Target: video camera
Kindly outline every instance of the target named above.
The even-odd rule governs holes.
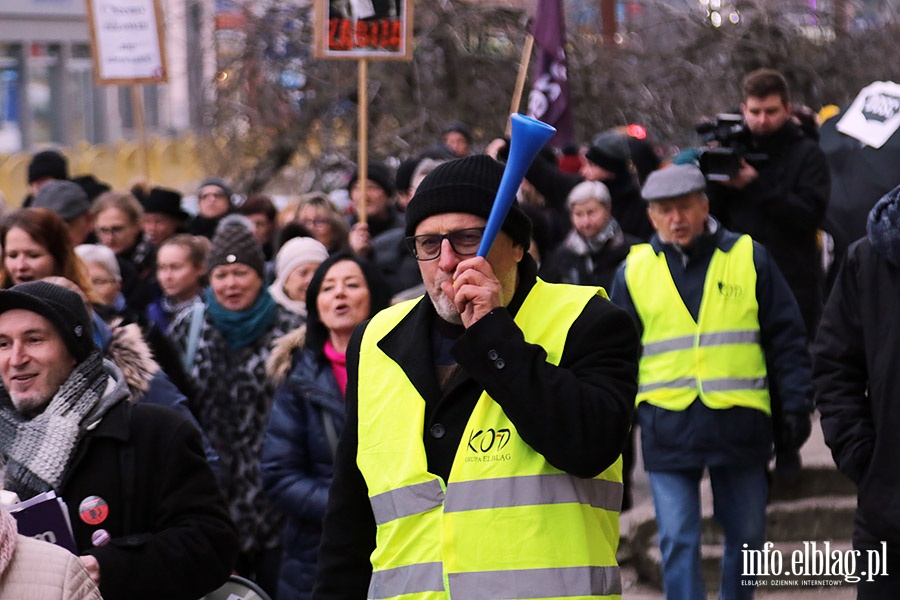
[[[703,120],[694,127],[706,146],[700,150],[699,167],[708,181],[726,181],[736,176],[741,168],[742,160],[746,160],[749,164],[757,164],[767,161],[769,156],[759,153],[750,153],[741,139],[746,129],[741,115],[724,113],[716,115],[716,121]],[[714,146],[708,146],[714,142],[718,144]]]

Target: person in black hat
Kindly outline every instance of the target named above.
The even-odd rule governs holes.
[[[186,223],[190,215],[181,208],[182,195],[175,190],[154,186],[146,196],[139,198],[144,210],[141,224],[147,240],[158,249],[162,242],[178,233],[184,232]]]
[[[754,579],[742,570],[742,558],[748,550],[758,552],[765,541],[768,484],[766,470],[773,453],[773,422],[779,421],[785,447],[799,450],[809,435],[812,406],[811,369],[801,314],[788,286],[769,253],[749,236],[731,233],[710,216],[704,175],[695,165],[675,165],[650,173],[642,191],[656,233],[649,243],[633,246],[624,265],[616,273],[610,298],[632,315],[642,333],[642,354],[639,365],[639,390],[636,401],[645,468],[649,474],[659,532],[664,587],[668,599],[706,598],[702,574],[699,488],[704,472],[708,470],[714,494],[714,516],[725,531],[720,598],[744,598]],[[778,385],[780,396],[770,395],[770,385]]]
[[[372,258],[371,242],[378,236],[392,229],[401,228],[403,224],[403,216],[393,204],[395,193],[394,178],[386,164],[376,161],[369,161],[367,168],[367,180],[365,198],[362,198],[362,187],[359,180],[359,171],[355,172],[348,183],[347,187],[354,206],[360,211],[360,204],[366,213],[366,222],[362,223],[357,213],[350,218],[351,229],[349,239],[351,249],[357,254],[366,258]]]
[[[229,577],[237,554],[238,539],[214,475],[206,461],[197,427],[174,411],[134,399],[121,370],[103,358],[93,339],[91,319],[79,294],[60,286],[37,280],[0,292],[0,455],[6,464],[4,487],[25,500],[52,490],[65,501],[77,553],[106,600],[166,598],[193,600],[219,587]]]
[[[427,294],[381,311],[352,334],[347,353],[346,420],[336,452],[334,474],[324,526],[315,598],[400,597],[429,589],[455,597],[473,597],[473,589],[501,590],[508,597],[529,597],[537,587],[546,597],[614,595],[622,591],[615,554],[619,538],[618,515],[622,490],[619,452],[628,434],[636,386],[638,335],[629,316],[602,297],[597,288],[544,283],[536,277],[536,265],[528,254],[532,224],[520,208],[513,204],[486,259],[476,256],[505,167],[488,156],[478,155],[443,163],[422,180],[406,212],[405,232],[409,251],[417,260]],[[503,540],[504,551],[496,553],[496,540]],[[569,568],[559,568],[561,555]]]
[[[239,531],[241,543],[236,572],[252,579],[274,596],[276,590],[281,552],[282,515],[274,510],[263,493],[260,477],[260,454],[274,394],[274,383],[266,377],[265,366],[275,340],[297,327],[302,321],[301,317],[276,303],[266,286],[264,254],[252,231],[252,221],[241,215],[229,215],[222,220],[212,242],[206,262],[210,285],[203,293],[203,303],[182,311],[171,324],[169,334],[184,357],[188,372],[196,387],[192,406],[203,429],[220,455],[225,470],[224,487],[230,511]]]
[[[52,180],[68,180],[68,162],[65,156],[55,150],[48,149],[35,153],[28,165],[27,174],[27,179],[29,194],[22,206],[31,206],[31,201],[38,193],[43,185]]]
[[[232,191],[229,185],[222,179],[218,177],[211,177],[203,181],[200,185],[197,193],[198,213],[191,221],[189,227],[189,233],[206,237],[212,239],[219,221],[233,211],[232,196]]]
[[[471,154],[472,135],[471,130],[467,124],[459,121],[453,121],[442,132],[442,137],[444,144],[456,158],[462,158]]]

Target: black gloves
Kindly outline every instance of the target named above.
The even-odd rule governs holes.
[[[809,438],[811,431],[811,416],[807,413],[796,413],[791,412],[783,414],[781,418],[780,445],[782,449],[795,451],[800,449],[805,442]]]

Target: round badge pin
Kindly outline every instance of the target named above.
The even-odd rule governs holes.
[[[107,545],[111,539],[111,537],[108,531],[104,529],[98,529],[92,533],[91,539],[93,547],[98,547]]]
[[[84,523],[91,525],[97,525],[105,521],[109,513],[109,508],[108,504],[102,497],[96,496],[88,496],[79,503],[79,516]]]

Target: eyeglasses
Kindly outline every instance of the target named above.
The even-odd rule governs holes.
[[[314,218],[310,219],[303,219],[299,221],[303,225],[307,227],[322,227],[326,226],[330,224],[330,220],[326,218]]]
[[[99,287],[112,285],[118,282],[118,279],[112,278],[95,278],[90,280],[93,287]]]
[[[461,256],[471,256],[477,253],[485,229],[484,227],[462,229],[443,234],[427,234],[407,237],[406,242],[409,249],[415,258],[420,261],[434,260],[440,256],[443,240],[447,239],[455,253]]]
[[[126,228],[125,226],[113,226],[111,227],[100,227],[96,228],[96,231],[99,236],[105,236],[116,237],[121,235],[125,232]]]

